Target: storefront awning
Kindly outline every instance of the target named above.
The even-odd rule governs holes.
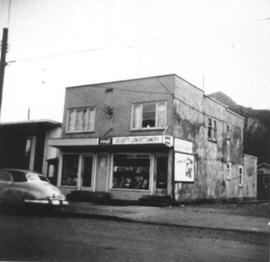
[[[80,146],[94,146],[99,144],[99,139],[97,138],[58,138],[54,139],[49,139],[49,146],[58,147],[63,147]]]
[[[111,145],[164,145],[168,147],[172,147],[174,143],[173,142],[173,137],[169,135],[156,135],[152,136],[132,136],[116,137],[103,139],[95,138],[67,138],[49,139],[49,146],[60,147],[86,146]]]

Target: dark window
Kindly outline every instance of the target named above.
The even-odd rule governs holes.
[[[79,155],[73,154],[65,154],[67,155],[63,155],[62,172],[62,182],[61,184],[65,186],[77,186],[77,177],[78,169]]]
[[[227,139],[231,139],[231,126],[232,125],[228,124],[226,126],[226,137]]]
[[[157,180],[156,185],[157,189],[166,189],[167,187],[167,177],[168,161],[168,157],[166,156],[157,156],[156,169]]]
[[[212,119],[213,118],[208,118],[208,139],[211,141],[216,141],[217,139],[217,124],[216,120]]]
[[[148,103],[134,104],[132,108],[132,115],[133,113],[132,122],[132,128],[134,129],[138,129],[165,128],[166,126],[166,119],[167,109],[166,102],[162,101],[164,102],[154,102]]]
[[[85,156],[84,159],[83,163],[82,178],[82,186],[85,187],[91,187],[92,174],[92,170],[93,158],[92,156]]]
[[[156,106],[153,102],[153,104],[144,104],[143,106],[142,123],[142,127],[155,127],[155,112]]]

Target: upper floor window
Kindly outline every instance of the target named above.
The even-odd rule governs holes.
[[[213,118],[208,118],[208,139],[211,141],[217,141],[217,124],[216,120],[212,119]]]
[[[139,129],[158,128],[165,128],[166,126],[166,120],[167,106],[166,102],[149,102],[151,103],[134,104],[132,108],[132,129]]]
[[[243,185],[243,166],[239,166],[238,168],[239,180],[239,187],[242,187]]]
[[[74,108],[68,110],[66,131],[69,132],[87,132],[94,131],[95,121],[95,109],[93,108]]]
[[[232,170],[232,166],[230,162],[226,163],[226,176],[228,180],[231,180]]]
[[[228,124],[226,126],[226,137],[227,139],[231,139],[231,126],[232,125]]]

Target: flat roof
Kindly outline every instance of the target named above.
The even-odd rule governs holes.
[[[72,86],[66,87],[66,89],[82,87],[92,86],[101,85],[117,83],[124,82],[132,81],[143,80],[156,78],[167,77],[172,77],[170,76],[176,77],[184,81],[193,86],[193,87],[198,89],[204,92],[202,89],[196,86],[190,82],[181,77],[176,74],[173,73],[171,74],[157,75],[153,76],[143,77],[127,79],[119,80],[104,82],[100,82],[88,84],[85,84],[76,86]]]
[[[208,98],[213,101],[220,105],[222,105],[228,112],[233,114],[239,117],[240,118],[244,119],[244,117],[229,109],[227,105],[221,102],[210,96],[205,94],[204,90],[196,86],[190,82],[181,77],[174,73],[170,74],[168,74],[151,76],[138,78],[127,79],[112,81],[104,82],[89,84],[80,85],[76,86],[70,86],[65,88],[68,89],[83,87],[88,87],[101,85],[118,83],[132,81],[143,80],[156,78],[167,77],[176,77],[182,80],[203,93],[204,97]]]
[[[27,125],[45,125],[49,127],[59,127],[63,124],[60,122],[48,119],[40,119],[36,120],[30,120],[20,121],[4,122],[0,122],[0,126],[16,126],[22,125],[20,126]]]

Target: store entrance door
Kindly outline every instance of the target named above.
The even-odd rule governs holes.
[[[93,165],[93,156],[89,155],[85,155],[87,156],[83,156],[83,160],[81,174],[81,184],[80,189],[89,189],[92,187]]]
[[[156,186],[155,193],[158,195],[166,195],[167,193],[167,189],[168,171],[168,156],[166,155],[157,155],[156,158],[155,172],[156,178]]]

